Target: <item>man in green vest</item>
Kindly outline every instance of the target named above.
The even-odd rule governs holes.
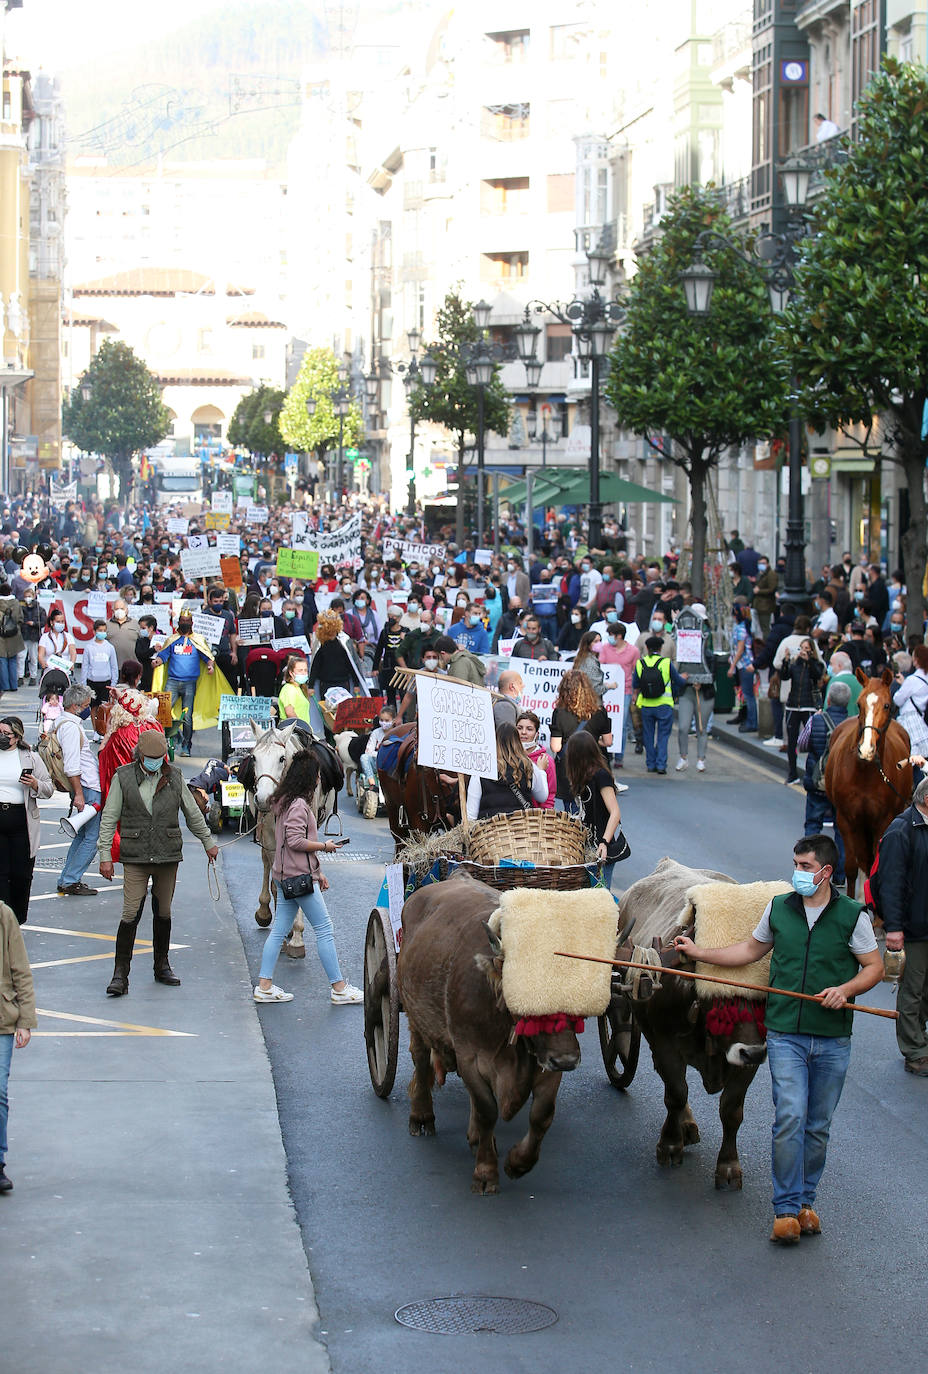
[[[116,941],[114,974],[106,991],[111,996],[125,995],[136,934],[150,879],[152,888],[154,980],[175,987],[181,982],[170,966],[171,905],[184,843],[178,817],[182,810],[188,827],[203,845],[210,863],[218,857],[218,847],[178,768],[168,763],[166,739],[159,730],[146,730],[140,735],[133,762],[116,769],[101,816],[98,841],[99,871],[108,882],[113,878],[112,844],[117,826],[120,830],[119,856],[124,868],[123,909]]]
[[[770,1240],[791,1245],[804,1236],[821,1234],[821,1225],[814,1207],[817,1186],[823,1172],[832,1117],[840,1097],[848,1067],[853,1016],[847,1004],[881,980],[884,970],[870,921],[857,902],[837,892],[830,883],[839,859],[835,843],[828,835],[820,834],[801,838],[793,848],[793,892],[772,899],[751,937],[723,948],[701,948],[686,937],[676,937],[674,945],[688,959],[726,966],[738,966],[758,960],[772,950],[769,985],[814,996],[820,1005],[783,996],[769,995],[766,1008],[767,1046],[775,1110],[772,1151],[774,1223]]]

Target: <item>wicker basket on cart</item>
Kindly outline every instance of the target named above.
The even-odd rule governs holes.
[[[442,856],[439,860],[439,877],[442,882],[459,870],[497,890],[504,891],[517,888],[542,888],[548,890],[575,891],[595,886],[601,873],[601,865],[596,862],[565,865],[543,865],[527,868],[479,864],[463,857]]]
[[[586,830],[579,821],[553,809],[535,809],[497,815],[471,826],[467,841],[467,858],[478,864],[495,867],[502,859],[529,861],[540,866],[582,865],[586,848]]]

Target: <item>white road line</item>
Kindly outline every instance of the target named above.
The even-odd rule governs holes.
[[[63,895],[55,891],[47,894],[31,895],[30,900],[30,904],[41,900],[48,900],[61,897]],[[98,890],[98,895],[102,896],[122,890],[122,885],[113,884],[113,886]]]

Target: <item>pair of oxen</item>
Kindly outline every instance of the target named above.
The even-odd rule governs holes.
[[[396,965],[400,996],[408,1020],[414,1073],[409,1087],[411,1135],[435,1134],[433,1090],[455,1071],[467,1087],[471,1106],[467,1138],[475,1156],[472,1191],[489,1195],[499,1191],[499,1166],[494,1132],[498,1116],[507,1122],[531,1099],[527,1133],[508,1152],[504,1166],[508,1177],[518,1178],[536,1165],[542,1141],[553,1120],[561,1075],[578,1067],[582,1051],[572,1026],[514,1036],[514,1019],[502,995],[502,948],[489,920],[500,903],[498,891],[458,873],[447,881],[419,889],[403,906],[403,940]],[[687,1067],[696,1067],[709,1094],[721,1093],[720,1109],[723,1137],[715,1172],[716,1187],[740,1188],[743,1180],[736,1143],[747,1089],[766,1053],[762,1030],[754,1017],[724,1027],[689,979],[645,975],[630,990],[635,1017],[651,1048],[655,1067],[663,1082],[667,1112],[656,1150],[660,1165],[681,1165],[685,1146],[699,1141],[699,1132],[688,1103]],[[689,868],[665,857],[653,872],[624,892],[618,911],[618,927],[627,933],[633,927],[636,946],[670,945],[691,889],[705,883],[730,883],[725,875]],[[660,956],[665,967],[675,966],[678,956],[669,948]]]

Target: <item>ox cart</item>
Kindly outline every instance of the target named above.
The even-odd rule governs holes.
[[[402,864],[403,900],[431,880],[442,882],[461,872],[502,893],[526,888],[565,893],[595,887],[601,880],[601,865],[585,858],[585,833],[580,823],[551,810],[522,812],[499,816],[474,826],[467,836],[465,853],[451,848],[423,862]],[[395,1082],[399,1048],[399,1020],[402,1009],[397,973],[397,955],[402,936],[401,926],[395,934],[389,906],[380,904],[371,910],[365,934],[363,961],[364,1024],[369,1073],[375,1094],[387,1099]],[[633,1080],[638,1064],[641,1035],[621,975],[613,977],[611,1003],[598,1020],[599,1043],[607,1077],[618,1090],[625,1090]],[[537,862],[557,856],[561,862]]]

